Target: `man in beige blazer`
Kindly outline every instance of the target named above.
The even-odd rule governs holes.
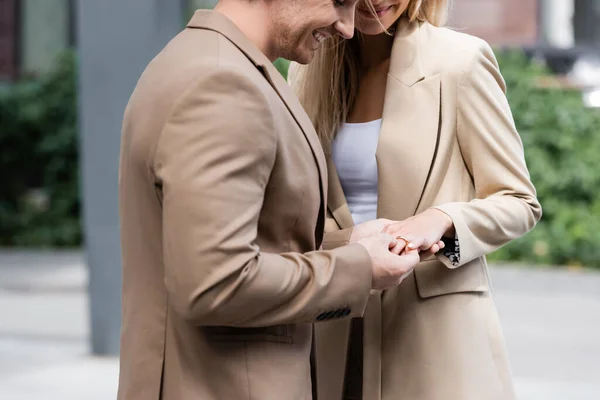
[[[228,0],[220,2],[215,11],[198,11],[187,26],[146,68],[126,109],[123,128],[120,173],[123,268],[123,311],[119,400],[221,399],[311,399],[310,361],[314,322],[362,316],[371,290],[396,286],[419,260],[416,250],[399,257],[388,250],[398,243],[389,236],[380,235],[329,251],[319,251],[323,238],[327,192],[326,162],[313,127],[288,86],[270,62],[280,56],[306,63],[322,40],[331,35],[352,36],[355,0],[339,4],[329,0]],[[360,234],[360,226],[353,232],[328,239],[348,243],[350,234]]]

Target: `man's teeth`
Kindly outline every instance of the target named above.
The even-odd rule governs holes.
[[[326,39],[326,36],[319,32],[315,31],[313,32],[313,36],[319,43]]]

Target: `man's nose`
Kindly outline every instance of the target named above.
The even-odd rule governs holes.
[[[334,25],[334,27],[340,36],[341,36],[345,39],[351,39],[354,34],[354,12],[345,12],[340,18]]]

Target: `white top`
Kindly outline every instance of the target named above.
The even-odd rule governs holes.
[[[346,123],[342,125],[333,143],[332,156],[354,223],[359,224],[363,222],[376,219],[377,215],[378,183],[378,172],[376,158],[376,153],[381,125],[381,119],[364,123]]]

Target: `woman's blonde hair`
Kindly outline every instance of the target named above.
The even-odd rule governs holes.
[[[341,124],[345,122],[349,112],[352,108],[357,94],[359,79],[359,59],[358,48],[359,35],[355,35],[351,40],[344,40],[339,36],[331,39],[316,52],[312,62],[308,65],[304,66],[293,64],[289,72],[289,80],[304,108],[314,125],[325,151],[329,152],[331,143]],[[406,18],[410,21],[420,21],[429,23],[438,27],[445,23],[447,14],[448,0],[407,0],[405,9],[400,18]],[[360,0],[365,2],[374,14],[373,7],[370,0]]]

